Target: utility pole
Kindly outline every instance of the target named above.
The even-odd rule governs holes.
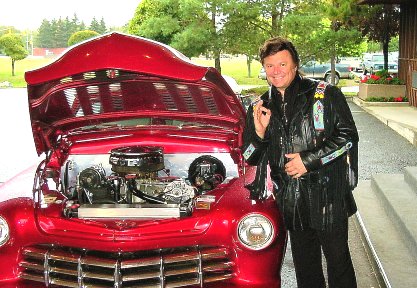
[[[32,57],[33,55],[33,33],[31,32],[26,32],[26,49],[29,53]]]

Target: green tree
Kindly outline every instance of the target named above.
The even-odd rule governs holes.
[[[361,35],[359,31],[355,29],[350,29],[346,23],[347,23],[354,13],[353,6],[357,5],[355,0],[327,0],[325,3],[325,15],[330,21],[330,30],[326,30],[328,35],[327,35],[329,51],[331,66],[331,83],[334,84],[335,68],[336,59],[340,56],[345,56],[347,50],[359,50],[354,48],[359,48],[362,41]]]
[[[202,54],[214,56],[216,54],[213,50],[215,46],[213,36],[215,32],[212,25],[212,20],[206,13],[204,5],[204,1],[198,0],[196,1],[184,1],[183,5],[180,6],[179,15],[179,30],[172,38],[171,45],[185,54],[190,57],[202,55]],[[216,68],[221,72],[220,62],[218,61]],[[218,59],[220,57],[218,52]]]
[[[68,32],[67,22],[65,21],[60,18],[53,23],[55,24],[54,31],[54,46],[55,48],[62,47],[66,47],[68,40],[69,34],[68,36],[67,30]]]
[[[9,33],[0,37],[0,46],[3,50],[5,54],[11,58],[12,62],[12,76],[15,76],[15,62],[19,60],[21,60],[27,57],[28,53],[26,49],[24,48],[24,44],[21,39],[21,37],[15,34]]]
[[[170,45],[179,50],[189,57],[205,54],[211,55],[215,60],[215,67],[221,72],[220,59],[220,55],[224,46],[223,30],[224,20],[226,18],[224,7],[228,1],[226,0],[214,0],[210,1],[198,0],[160,0],[156,1],[144,0],[139,5],[136,10],[133,18],[129,24],[129,33],[152,39]]]
[[[255,25],[259,25],[269,36],[269,37],[282,36],[282,32],[283,24],[285,18],[296,6],[297,2],[293,0],[270,0],[266,1],[260,0],[255,0],[254,3],[258,8],[260,17]]]
[[[393,40],[393,49],[398,50],[395,44],[399,33],[400,11],[398,5],[387,4],[382,5],[376,5],[372,6],[362,5],[357,5],[356,9],[358,12],[356,17],[352,18],[352,25],[357,26],[364,37],[365,36],[371,41],[380,43],[384,56],[384,69],[387,70],[388,66],[388,57],[391,40]]]
[[[41,24],[38,31],[39,31],[37,36],[35,39],[35,45],[41,48],[50,48],[54,47],[54,43],[53,36],[54,35],[52,26],[50,22],[46,19],[44,19]]]
[[[235,1],[230,1],[228,6],[225,6],[225,10],[228,17],[224,24],[223,31],[225,49],[224,47],[225,52],[232,54],[242,54],[246,56],[247,72],[247,77],[252,77],[251,68],[251,64],[255,58],[257,60],[260,45],[269,37],[270,31],[263,26],[265,23],[264,19],[260,16],[260,8],[245,0],[233,0]]]
[[[85,30],[85,26],[79,19],[75,12],[71,20],[69,20],[69,24],[68,29],[69,35],[71,35],[76,32],[79,31]]]
[[[348,19],[353,16],[355,12],[352,8],[355,4],[354,0],[312,0],[307,3],[301,4],[294,9],[291,14],[285,18],[284,33],[288,38],[292,39],[299,52],[302,63],[313,60],[326,62],[330,60],[332,73],[332,81],[334,84],[335,67],[336,59],[340,56],[352,56],[359,55],[361,50],[361,45],[363,40],[359,31],[350,27],[347,24]]]
[[[17,33],[20,31],[16,30],[13,26],[1,26],[0,24],[0,36],[5,35],[3,34],[13,33]]]
[[[360,43],[364,40],[358,31],[349,27],[346,23],[353,14],[352,6],[356,5],[355,0],[213,0],[159,0],[155,1],[143,0],[138,6],[132,19],[129,24],[128,33],[150,38],[171,45],[190,57],[203,54],[212,56],[215,60],[215,67],[220,71],[220,53],[244,54],[247,58],[248,77],[251,76],[250,64],[257,56],[260,45],[268,38],[276,36],[284,36],[290,38],[296,45],[304,61],[314,58],[318,60],[328,61],[333,58],[333,64],[338,56],[352,56],[357,55],[361,52]]]
[[[307,11],[304,16],[315,14],[310,12],[315,9],[313,2],[320,2],[317,0],[254,0],[249,1],[245,0],[231,0],[226,8],[225,14],[227,18],[224,24],[224,42],[226,45],[226,50],[230,53],[247,55],[247,63],[248,77],[251,77],[251,66],[252,60],[257,58],[260,46],[268,38],[279,36],[291,37],[303,31],[298,25],[299,19],[297,18],[292,20],[296,34],[287,35],[286,27],[287,19],[292,17],[293,13],[299,10],[303,10]],[[306,27],[307,31],[311,30],[311,25],[316,25],[320,18],[315,17],[313,22],[309,23]],[[302,38],[305,38],[305,34]]]
[[[10,33],[19,33],[19,31],[18,31],[12,26],[0,26],[0,38],[3,35]],[[0,54],[4,54],[2,47],[0,47]]]
[[[72,35],[70,37],[68,41],[68,46],[70,46],[74,45],[78,43],[86,40],[97,36],[100,35],[100,34],[95,31],[89,30],[83,30],[85,31],[80,31],[76,32]]]
[[[137,7],[133,17],[129,23],[128,33],[152,39],[165,44],[170,44],[174,35],[181,30],[180,23],[181,21],[179,11],[180,5],[178,0],[160,0],[156,1],[152,0],[143,0]]]
[[[98,32],[99,34],[103,34],[107,32],[107,29],[106,24],[103,17],[102,17],[99,24],[98,31],[95,32]]]
[[[86,30],[86,26],[82,21],[80,22],[76,14],[74,14],[72,19],[66,18],[53,19],[50,21],[44,19],[38,31],[38,35],[35,39],[35,45],[39,47],[46,48],[55,48],[66,47],[69,39],[71,35],[78,31],[82,31]],[[104,19],[99,22],[94,18],[92,22],[95,29],[100,34],[104,33],[106,30]]]
[[[74,27],[73,22],[73,20],[68,17],[66,17],[63,23],[63,30],[64,32],[63,45],[65,45],[60,47],[66,47],[68,40],[71,35],[77,31],[81,31],[80,30],[78,27]]]
[[[95,31],[100,34],[104,34],[106,31],[107,30],[105,22],[103,18],[101,18],[100,23],[94,16],[93,18],[90,25],[89,30]]]
[[[99,32],[97,31],[99,28],[99,23],[95,17],[94,16],[90,24],[89,29],[89,30]]]
[[[399,36],[395,36],[390,39],[388,50],[392,52],[393,51],[399,51]]]
[[[301,59],[301,63],[305,63],[316,58],[321,58],[321,49],[316,49],[321,43],[320,36],[326,28],[326,21],[323,20],[323,15],[321,15],[321,9],[314,7],[307,10],[302,9],[295,11],[288,15],[284,20],[284,24],[283,35],[291,40],[297,48]],[[329,25],[329,21],[327,21],[327,25]],[[303,32],[308,30],[308,33]]]

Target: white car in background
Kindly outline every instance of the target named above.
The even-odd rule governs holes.
[[[235,94],[240,95],[242,91],[242,88],[233,77],[226,75],[222,75],[222,76],[235,93]]]
[[[368,73],[372,75],[376,72],[384,69],[384,55],[381,53],[367,53],[369,54],[364,54],[364,57],[362,65],[363,73],[366,74]],[[388,72],[392,74],[398,74],[398,63],[391,57],[389,57],[388,62]]]
[[[266,80],[266,73],[264,68],[263,66],[260,70],[259,75],[258,73],[258,78],[264,80]]]
[[[360,57],[340,57],[338,63],[343,64],[348,64],[351,68],[353,72],[361,72],[362,70],[362,65],[363,59]]]

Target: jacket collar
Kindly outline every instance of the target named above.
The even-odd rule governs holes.
[[[318,83],[318,81],[317,81],[297,75],[296,79],[293,80],[298,83],[298,89],[296,97],[294,104],[294,111],[301,111],[302,107],[304,107],[308,99],[308,95],[313,95]]]
[[[318,81],[313,80],[309,78],[301,77],[303,76],[298,75],[299,87],[298,96],[302,95],[300,94],[305,94],[311,91],[312,90],[316,89],[316,87],[318,83]],[[295,82],[295,79],[294,80]]]

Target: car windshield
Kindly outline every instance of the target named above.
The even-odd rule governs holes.
[[[70,134],[74,134],[80,132],[91,131],[106,130],[125,129],[144,128],[148,128],[154,126],[164,126],[175,127],[180,129],[185,128],[197,128],[222,129],[226,129],[223,127],[211,124],[198,122],[194,121],[187,121],[171,119],[152,117],[148,117],[146,118],[140,118],[111,121],[98,124],[84,126],[71,131]]]
[[[383,62],[384,60],[384,56],[382,55],[374,55],[373,57],[373,61],[376,62]]]

